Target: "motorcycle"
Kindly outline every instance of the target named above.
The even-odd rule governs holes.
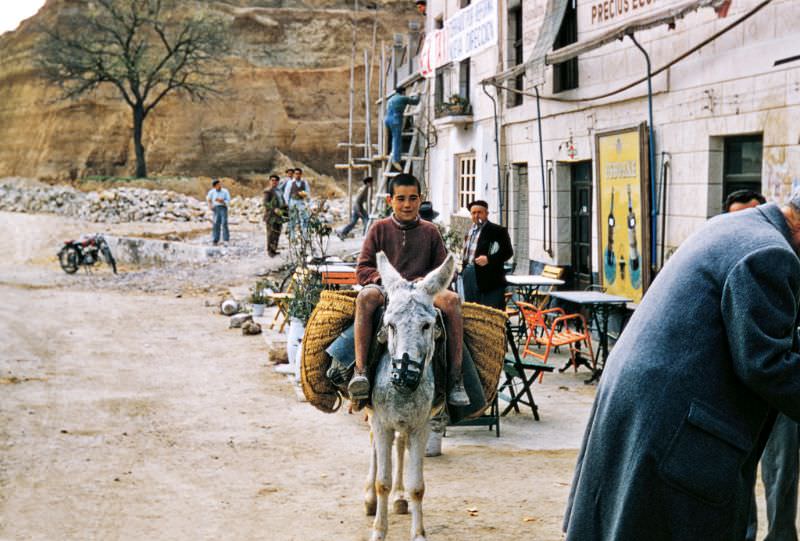
[[[61,249],[58,253],[58,257],[61,268],[68,274],[72,274],[76,272],[80,266],[90,267],[99,261],[101,256],[111,268],[114,274],[117,274],[116,262],[105,239],[102,235],[98,234],[93,236],[82,238],[78,240],[73,240],[65,241]]]

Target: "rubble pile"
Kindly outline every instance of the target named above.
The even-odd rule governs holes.
[[[24,184],[8,181],[0,183],[0,211],[39,213],[52,213],[74,217],[94,222],[116,223],[137,221],[142,222],[204,222],[211,217],[206,203],[185,195],[166,190],[150,190],[138,188],[117,188],[96,192],[83,193],[70,187],[39,184]],[[255,223],[261,221],[263,212],[260,198],[243,198],[238,196],[231,199],[230,217]]]

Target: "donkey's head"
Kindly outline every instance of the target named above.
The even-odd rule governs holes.
[[[379,332],[379,339],[387,344],[388,353],[392,361],[392,381],[397,387],[409,391],[415,390],[419,383],[425,366],[433,356],[435,339],[440,331],[436,324],[436,311],[433,305],[433,297],[446,288],[452,280],[455,264],[452,256],[448,256],[441,266],[431,272],[420,281],[410,282],[402,278],[389,262],[384,253],[377,253],[377,266],[388,296],[382,327]]]

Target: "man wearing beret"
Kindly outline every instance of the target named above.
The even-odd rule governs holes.
[[[463,258],[462,275],[465,301],[478,303],[502,310],[505,304],[504,296],[506,284],[504,269],[504,263],[513,256],[513,250],[507,229],[499,225],[488,221],[488,202],[476,199],[468,204],[473,224],[465,237]]]

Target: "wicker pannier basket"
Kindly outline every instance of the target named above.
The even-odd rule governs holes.
[[[463,303],[462,310],[465,343],[471,353],[481,381],[487,405],[494,400],[502,371],[506,349],[506,324],[507,316],[502,311],[475,303]]]
[[[307,323],[302,345],[301,380],[304,395],[311,404],[322,411],[329,413],[337,411],[343,400],[336,387],[328,378],[326,373],[332,361],[325,350],[339,335],[351,325],[354,318],[356,292],[324,290]],[[501,311],[473,303],[464,303],[462,309],[464,324],[464,340],[471,353],[480,377],[487,404],[494,400],[502,369],[506,346],[505,326],[506,316]]]
[[[307,323],[302,345],[301,382],[305,397],[313,405],[322,411],[329,413],[337,411],[341,405],[342,399],[336,387],[328,378],[326,373],[332,361],[325,350],[338,336],[352,324],[355,314],[355,303],[356,291],[340,291],[324,290]]]

